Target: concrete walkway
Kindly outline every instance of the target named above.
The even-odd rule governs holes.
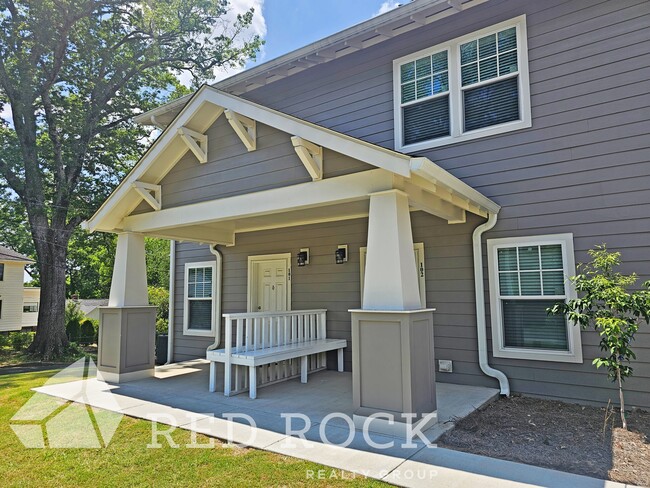
[[[119,385],[111,385],[94,379],[43,386],[35,391],[60,398],[200,433],[231,442],[319,463],[334,468],[323,473],[307,473],[311,477],[328,479],[332,476],[341,477],[343,470],[406,487],[440,486],[449,487],[508,487],[537,486],[582,488],[621,487],[625,485],[567,473],[429,446],[419,439],[407,445],[403,440],[373,433],[364,434],[351,428],[345,418],[352,413],[351,394],[351,378],[350,374],[325,371],[311,375],[306,385],[294,380],[270,386],[261,390],[258,399],[252,401],[245,395],[225,398],[222,393],[208,393],[206,364],[202,360],[157,368],[156,377]],[[428,440],[436,439],[453,425],[453,420],[464,417],[476,408],[495,397],[497,390],[437,383],[439,403],[439,424],[425,433]],[[295,436],[287,435],[287,425],[295,432],[301,432]],[[249,416],[231,418],[231,413]]]

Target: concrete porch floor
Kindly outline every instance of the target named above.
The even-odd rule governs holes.
[[[439,448],[434,449],[415,439],[411,446],[404,445],[403,440],[371,432],[368,439],[360,432],[355,430],[341,417],[326,418],[329,414],[338,413],[353,416],[351,374],[332,371],[322,371],[310,375],[307,385],[296,379],[259,389],[256,401],[243,394],[226,398],[218,388],[216,393],[208,393],[208,361],[196,360],[156,368],[154,377],[117,385],[104,383],[89,376],[87,380],[47,385],[36,389],[37,392],[138,418],[147,419],[253,447],[307,460],[403,486],[431,486],[432,482],[444,486],[563,486],[585,487],[624,486],[590,478]],[[437,383],[438,409],[438,424],[424,433],[432,443],[453,426],[453,421],[464,417],[499,395],[496,389]],[[287,436],[286,421],[282,414],[305,414],[311,424],[304,434],[307,440]],[[228,413],[248,415],[255,421],[254,427],[241,417],[226,421]],[[292,422],[293,430],[305,428],[305,418],[295,418]],[[340,446],[350,440],[347,447]],[[222,369],[219,376],[223,380]]]

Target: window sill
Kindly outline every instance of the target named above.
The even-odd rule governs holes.
[[[493,348],[493,356],[497,358],[503,358],[553,362],[576,363],[580,364],[583,363],[582,351],[561,351],[539,350],[508,348],[500,348],[502,349]]]
[[[412,144],[400,146],[396,140],[395,145],[395,150],[404,153],[411,153],[427,149],[446,146],[458,143],[505,133],[525,129],[532,127],[532,120],[520,120],[498,125],[475,130],[455,137],[448,137],[420,142]]]
[[[183,335],[186,336],[210,337],[214,337],[215,335],[215,331],[213,330],[202,330],[184,329],[183,331]]]

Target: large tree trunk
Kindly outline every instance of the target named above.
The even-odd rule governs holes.
[[[38,355],[44,360],[48,360],[63,354],[68,343],[65,327],[66,273],[67,248],[69,236],[66,230],[36,228],[32,230],[36,246],[41,284],[41,295],[37,331],[33,342],[30,348],[30,352]]]

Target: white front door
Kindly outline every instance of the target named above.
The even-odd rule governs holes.
[[[290,255],[275,255],[271,256],[255,256],[249,257],[249,272],[248,287],[249,291],[248,308],[250,312],[266,312],[290,310],[290,282],[289,278],[290,268]]]

